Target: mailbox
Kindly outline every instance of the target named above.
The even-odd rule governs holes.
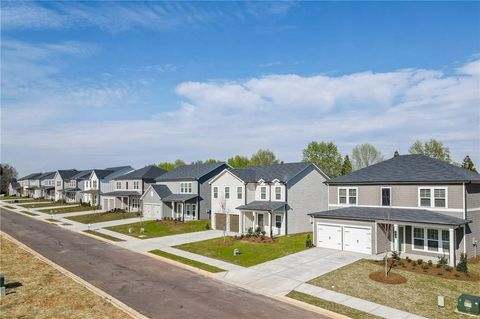
[[[469,295],[467,294],[463,294],[459,296],[457,305],[457,309],[459,312],[466,313],[474,315],[480,315],[480,296]]]

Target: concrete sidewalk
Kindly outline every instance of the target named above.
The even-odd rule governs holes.
[[[296,291],[339,304],[355,309],[374,315],[385,318],[394,319],[425,319],[427,318],[396,309],[351,296],[305,283],[304,283],[295,288]]]

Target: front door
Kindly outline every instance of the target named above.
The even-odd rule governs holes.
[[[282,215],[278,215],[280,214],[276,215],[275,214],[274,226],[275,226],[274,230],[276,235],[281,235],[282,229]]]

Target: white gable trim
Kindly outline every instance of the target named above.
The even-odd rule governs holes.
[[[244,181],[228,169],[227,168],[225,169],[217,175],[211,180],[210,180],[209,184],[211,185],[212,184],[222,176],[228,173],[244,184],[246,184],[246,182]]]

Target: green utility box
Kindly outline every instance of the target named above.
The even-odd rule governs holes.
[[[480,315],[480,296],[469,295],[467,294],[463,294],[459,296],[457,305],[457,309],[459,312],[466,313],[474,315]]]

